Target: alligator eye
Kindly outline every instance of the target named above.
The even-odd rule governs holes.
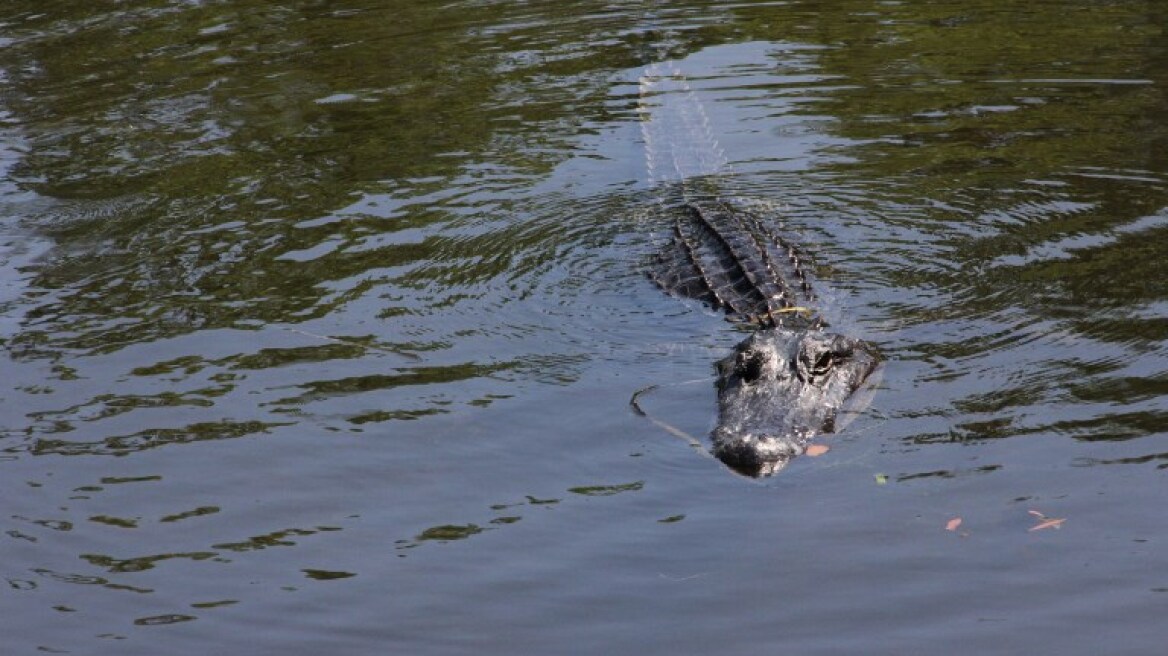
[[[836,359],[836,354],[830,350],[819,355],[811,369],[812,374],[816,376],[826,375],[835,363]]]
[[[852,354],[851,348],[846,345],[836,345],[837,349],[832,347],[824,348],[806,348],[800,352],[796,372],[800,379],[806,382],[812,383],[825,380],[839,363],[846,361]]]
[[[757,381],[762,375],[765,356],[762,352],[752,349],[747,349],[738,353],[735,364],[735,373],[741,378],[743,382],[748,384]]]

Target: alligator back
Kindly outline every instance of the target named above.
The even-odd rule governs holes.
[[[675,216],[671,239],[657,256],[650,271],[650,278],[667,292],[679,296],[697,299],[725,312],[730,320],[753,323],[761,326],[796,325],[817,329],[822,321],[810,317],[814,294],[805,269],[805,259],[795,247],[777,234],[753,211],[727,202],[715,200],[688,202],[670,210]]]
[[[724,310],[731,320],[767,326],[785,324],[818,325],[818,319],[809,320],[806,314],[814,299],[805,266],[806,258],[789,242],[780,237],[759,212],[760,205],[747,204],[732,193],[732,170],[713,132],[707,113],[683,74],[673,64],[661,63],[650,66],[640,80],[642,127],[649,181],[659,196],[660,210],[673,218],[669,239],[653,263],[650,277],[669,294],[701,300],[716,309]]]

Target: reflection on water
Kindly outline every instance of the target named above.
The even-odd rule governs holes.
[[[390,644],[407,652],[630,651],[771,652],[778,634],[795,653],[915,652],[917,635],[984,651],[1105,651],[1116,634],[1134,649],[1162,644],[1153,591],[1164,590],[1163,525],[1149,521],[1163,485],[1168,367],[1168,86],[1164,12],[1154,3],[759,3],[284,2],[12,2],[0,10],[0,339],[6,354],[0,398],[0,487],[6,645],[79,653],[203,653],[209,637],[274,650],[365,652]],[[659,293],[636,269],[653,249],[655,196],[642,144],[646,134],[686,161],[717,147],[732,171],[719,190],[759,201],[811,253],[830,322],[879,346],[889,361],[872,407],[818,457],[763,485],[742,482],[630,412],[632,391],[658,384],[654,411],[691,434],[705,435],[715,414],[709,366],[743,335],[714,315]],[[708,141],[645,126],[639,79],[671,56],[708,114]],[[979,549],[956,551],[932,532],[956,514]],[[1067,527],[1029,535],[1030,511],[1039,505]],[[1075,633],[1081,607],[1114,632]]]

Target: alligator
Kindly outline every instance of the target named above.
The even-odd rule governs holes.
[[[725,312],[728,319],[755,329],[715,366],[719,420],[711,435],[713,455],[736,471],[752,476],[770,475],[783,468],[790,459],[802,453],[815,434],[834,432],[837,414],[874,371],[881,360],[873,347],[859,339],[827,331],[825,321],[814,310],[816,298],[805,269],[805,256],[793,245],[770,229],[758,214],[725,200],[688,201],[675,208],[671,242],[656,257],[649,275],[658,286],[674,295],[696,299]]]
[[[751,328],[751,334],[715,365],[718,412],[717,424],[710,435],[713,455],[734,470],[754,477],[774,474],[803,451],[814,436],[836,430],[837,417],[881,362],[876,349],[860,339],[831,332],[816,308],[816,298],[808,274],[808,259],[793,243],[774,230],[766,215],[730,196],[718,194],[718,183],[729,169],[708,130],[709,122],[684,80],[676,71],[671,77],[655,73],[641,83],[659,96],[662,79],[674,82],[676,96],[647,119],[659,122],[645,137],[651,178],[663,159],[669,161],[676,184],[669,184],[663,175],[652,181],[663,195],[658,208],[672,218],[668,240],[649,268],[649,277],[671,295],[695,299],[724,312],[729,320]],[[693,140],[682,149],[672,142],[683,132]],[[696,166],[684,159],[696,151],[704,162]]]

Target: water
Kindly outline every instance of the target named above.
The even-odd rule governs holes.
[[[1167,17],[1157,3],[686,3],[170,2],[76,3],[12,0],[0,13],[0,336],[6,354],[0,403],[0,620],[6,653],[639,653],[1158,653],[1168,635],[1168,526],[1160,509],[1168,463],[1168,182]],[[638,270],[654,248],[653,202],[643,146],[641,76],[668,57],[685,73],[724,158],[732,192],[781,209],[782,227],[816,255],[818,288],[834,327],[878,345],[887,360],[873,403],[817,458],[805,457],[761,483],[740,478],[628,409],[633,391],[656,384],[644,405],[656,417],[701,436],[715,419],[711,366],[742,334],[712,313],[661,294]]]

